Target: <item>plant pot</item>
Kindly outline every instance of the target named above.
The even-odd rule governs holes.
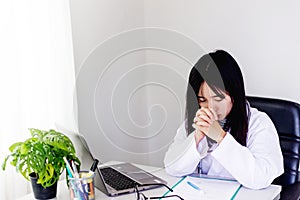
[[[30,173],[32,174],[29,174],[31,181],[31,183],[35,199],[44,199],[42,200],[48,199],[52,199],[56,197],[57,191],[57,182],[51,186],[46,188],[45,188],[40,184],[37,183],[37,177],[35,173]]]

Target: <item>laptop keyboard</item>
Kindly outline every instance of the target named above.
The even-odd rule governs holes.
[[[137,185],[140,185],[135,181],[133,180],[119,172],[114,169],[109,167],[105,167],[100,169],[102,175],[106,183],[116,190],[122,190],[126,189],[133,188]]]

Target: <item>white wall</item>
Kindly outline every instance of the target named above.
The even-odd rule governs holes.
[[[300,7],[300,2],[296,0],[284,1],[276,0],[258,1],[260,0],[242,1],[235,0],[219,1],[211,1],[195,0],[183,1],[177,0],[173,1],[165,0],[158,1],[145,1],[145,26],[155,26],[172,29],[179,31],[194,39],[203,46],[205,50],[209,51],[219,48],[223,48],[231,52],[233,56],[237,59],[243,71],[245,79],[247,92],[250,95],[258,95],[276,97],[293,100],[300,103],[300,91],[299,93],[300,80],[298,77],[300,70],[300,60],[298,59],[300,51],[300,26],[297,25],[300,18],[300,14],[298,11]]]
[[[161,165],[164,154],[184,116],[184,99],[187,75],[192,64],[205,52],[221,48],[227,50],[236,58],[242,69],[245,80],[247,94],[288,99],[300,103],[300,94],[298,90],[300,81],[298,77],[300,62],[297,58],[300,51],[300,28],[297,24],[300,18],[299,8],[300,2],[296,1],[260,1],[256,0],[246,1],[231,0],[227,1],[213,1],[193,0],[185,1],[175,0],[143,1],[137,0],[115,1],[108,0],[98,1],[86,0],[88,1],[70,0],[71,9],[75,62],[77,69],[79,125],[80,131],[85,135],[93,151],[100,160],[106,161],[111,159],[156,165]]]

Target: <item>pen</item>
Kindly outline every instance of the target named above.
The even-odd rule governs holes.
[[[74,172],[73,172],[71,167],[69,163],[66,158],[67,157],[63,157],[63,161],[64,160],[66,164],[66,168],[68,172],[70,177],[72,178],[75,177],[74,174]]]
[[[91,167],[89,172],[91,173],[95,172],[96,169],[99,162],[99,160],[97,159],[95,159]]]
[[[204,191],[196,185],[193,183],[189,181],[187,181],[187,184],[197,190],[202,194],[204,194]]]

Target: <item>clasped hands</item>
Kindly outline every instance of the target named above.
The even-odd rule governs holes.
[[[212,109],[208,108],[200,108],[196,113],[196,115],[194,119],[193,128],[195,128],[196,132],[195,133],[195,137],[197,145],[203,139],[205,135],[218,143],[220,143],[226,134],[226,133],[219,124],[217,120],[218,120],[216,112]]]

